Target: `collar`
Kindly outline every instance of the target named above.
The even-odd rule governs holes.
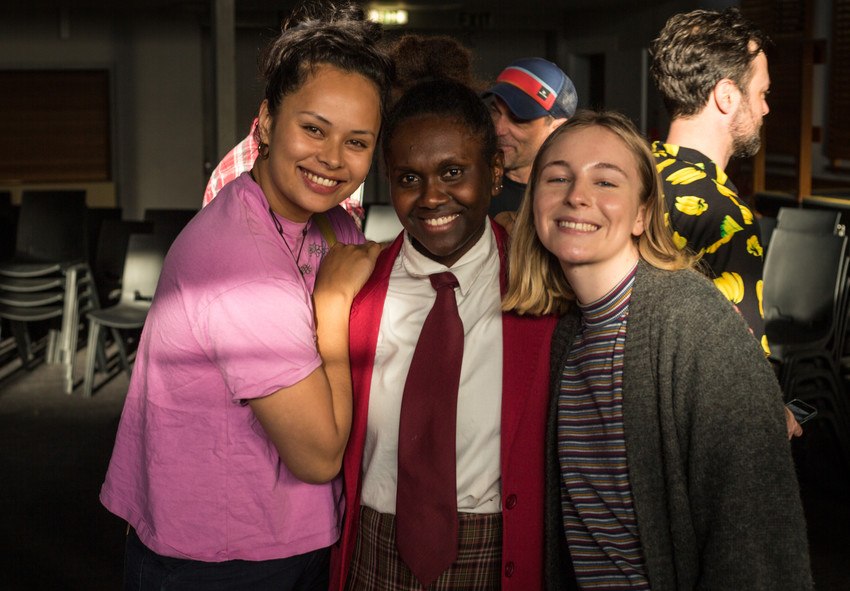
[[[615,287],[599,299],[586,305],[577,304],[586,326],[602,326],[615,319],[619,318],[623,313],[627,312],[632,288],[639,260]]]
[[[491,224],[487,221],[483,234],[471,248],[452,267],[448,267],[429,258],[421,253],[413,246],[409,234],[405,231],[400,253],[401,264],[404,269],[412,278],[425,278],[434,273],[449,271],[453,273],[458,281],[460,293],[465,296],[482,272],[493,259],[498,265],[498,252]]]
[[[657,141],[653,143],[652,150],[656,155],[665,154],[670,157],[701,169],[714,176],[720,184],[724,185],[729,182],[726,173],[712,160],[707,156],[698,150],[682,146]]]

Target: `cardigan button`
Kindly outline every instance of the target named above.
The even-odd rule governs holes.
[[[517,504],[517,499],[516,495],[512,494],[507,497],[505,505],[507,509],[511,510],[515,508]]]
[[[514,574],[514,563],[510,561],[506,563],[505,570],[505,576],[509,578]]]

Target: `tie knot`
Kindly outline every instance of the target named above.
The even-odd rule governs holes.
[[[455,276],[450,272],[443,272],[430,275],[429,278],[434,289],[438,291],[443,288],[453,288],[459,286],[459,284]]]

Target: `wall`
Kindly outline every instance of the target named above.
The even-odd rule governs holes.
[[[43,10],[19,8],[5,9],[0,24],[0,69],[103,68],[110,70],[113,93],[113,181],[118,205],[124,208],[124,218],[140,218],[145,207],[198,207],[205,183],[203,171],[200,30],[197,14],[163,9],[154,14],[141,8],[131,13],[115,10],[69,9],[63,14],[59,9]],[[61,101],[61,89],[56,89],[56,99]]]
[[[108,68],[112,74],[113,98],[113,180],[116,200],[127,218],[140,218],[146,207],[197,208],[209,173],[221,157],[214,147],[214,70],[209,35],[209,10],[204,2],[163,3],[155,12],[143,2],[130,2],[136,8],[68,9],[64,19],[59,9],[5,8],[0,23],[0,68]],[[645,48],[671,14],[700,7],[716,9],[738,3],[724,0],[671,0],[640,4],[617,0],[598,0],[558,4],[564,14],[534,15],[533,7],[514,4],[464,14],[444,10],[413,14],[408,30],[431,34],[453,34],[474,52],[476,73],[491,81],[506,64],[517,58],[537,55],[556,61],[574,80],[579,91],[579,106],[590,107],[591,85],[595,83],[593,65],[604,64],[602,105],[624,112],[652,137],[665,137],[668,124],[664,108],[646,71]],[[257,80],[257,56],[266,42],[276,34],[285,1],[275,11],[265,11],[248,23],[237,19],[236,52],[237,100],[237,136],[247,133],[262,96],[263,83]],[[825,121],[825,67],[816,71],[815,125]],[[817,36],[829,36],[829,0],[817,0]],[[383,202],[387,199],[384,179],[372,177],[367,200]],[[815,174],[823,174],[826,164],[819,144],[815,146]]]

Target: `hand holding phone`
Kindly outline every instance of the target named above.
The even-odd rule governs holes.
[[[798,424],[801,425],[817,416],[817,409],[810,405],[798,399],[793,399],[785,405],[793,414]]]

